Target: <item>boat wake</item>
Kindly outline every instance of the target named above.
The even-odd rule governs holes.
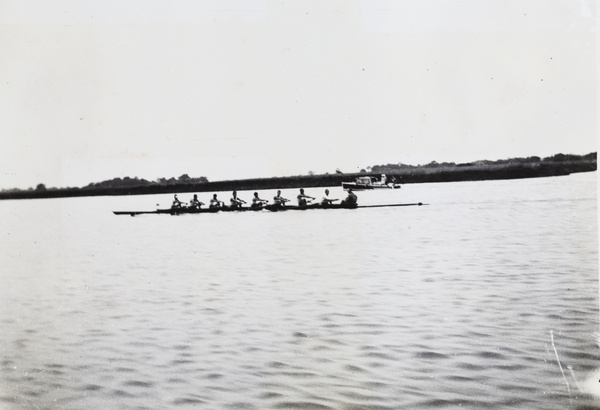
[[[581,392],[589,394],[600,400],[600,367],[593,371],[590,376],[583,381],[579,387]],[[600,350],[600,332],[594,332],[593,336]]]

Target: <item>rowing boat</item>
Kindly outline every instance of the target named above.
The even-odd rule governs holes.
[[[335,209],[352,209],[369,208],[392,207],[420,206],[425,204],[419,203],[386,204],[368,205],[360,205],[330,204],[326,205],[320,204],[310,204],[303,206],[279,205],[273,204],[260,207],[241,207],[235,208],[229,207],[192,209],[184,208],[180,208],[158,209],[154,211],[112,211],[116,215],[128,215],[133,216],[145,214],[167,214],[171,215],[192,214],[212,213],[223,212],[236,212],[259,211],[267,210],[272,212],[293,211],[298,210],[302,211],[314,209],[330,210]]]

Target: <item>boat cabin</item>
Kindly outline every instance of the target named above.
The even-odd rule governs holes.
[[[371,177],[360,177],[356,178],[356,184],[366,185],[370,185],[372,184],[372,180]]]
[[[375,177],[368,176],[364,176],[356,177],[354,182],[342,182],[342,187],[345,189],[362,189],[367,190],[379,188],[389,188],[391,189],[400,188],[400,184],[396,184],[394,177],[389,183],[385,174],[381,174],[381,179],[379,180]]]

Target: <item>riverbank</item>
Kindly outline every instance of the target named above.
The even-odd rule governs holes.
[[[248,190],[279,189],[339,186],[343,182],[353,181],[357,176],[368,176],[379,177],[381,172],[365,172],[363,173],[344,173],[249,179],[194,183],[181,182],[161,185],[156,184],[147,186],[98,187],[15,190],[0,192],[0,200],[31,199],[70,197],[137,195],[196,192],[213,192],[235,190]],[[397,183],[403,184],[514,179],[562,176],[580,172],[592,172],[597,170],[597,160],[573,160],[575,161],[487,164],[476,163],[470,164],[427,166],[408,166],[395,169],[384,169],[388,178],[395,178]],[[373,167],[378,170],[383,167]]]

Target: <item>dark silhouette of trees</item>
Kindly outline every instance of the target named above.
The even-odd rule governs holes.
[[[104,189],[133,188],[140,187],[165,186],[197,184],[207,183],[208,179],[205,177],[192,178],[185,174],[176,179],[172,177],[168,179],[164,178],[160,178],[155,181],[150,181],[136,177],[115,178],[96,183],[91,183],[81,189],[85,190]]]
[[[425,165],[416,166],[401,164],[374,165],[371,169],[372,173],[390,173],[401,172],[411,168],[440,169],[449,169],[457,167],[463,168],[474,167],[485,167],[512,166],[541,166],[545,164],[569,164],[577,162],[596,162],[596,153],[591,153],[584,156],[569,154],[565,155],[560,153],[549,157],[541,159],[539,156],[532,156],[524,158],[518,158],[502,159],[494,161],[487,160],[483,160],[466,163],[462,163],[456,164],[452,162],[448,162],[440,163],[433,161]]]

